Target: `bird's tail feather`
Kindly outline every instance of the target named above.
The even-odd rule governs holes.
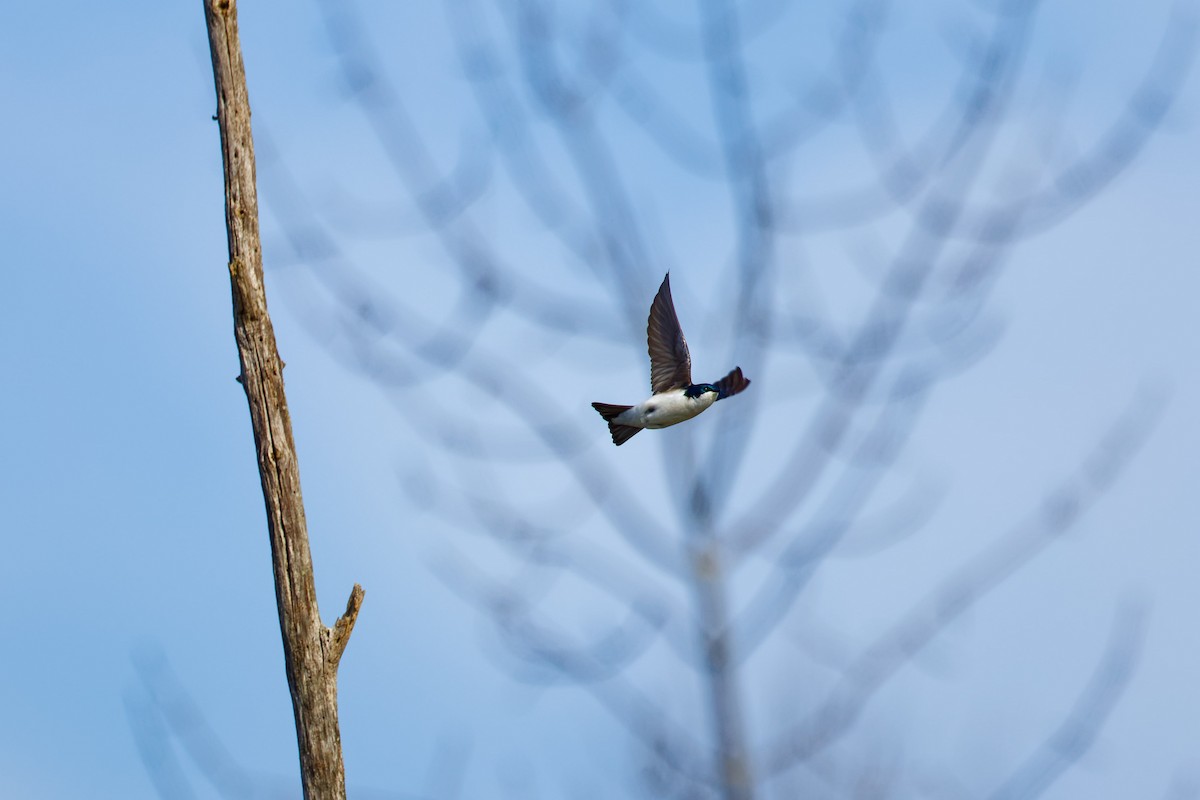
[[[615,417],[633,407],[628,405],[617,405],[597,402],[593,402],[592,406],[606,421],[610,421]]]
[[[619,446],[630,439],[642,429],[637,427],[622,425],[610,421],[608,425],[614,444]]]
[[[629,440],[634,435],[639,432],[642,428],[615,423],[613,419],[633,407],[628,405],[618,405],[595,402],[591,405],[607,422],[614,444],[618,446]]]

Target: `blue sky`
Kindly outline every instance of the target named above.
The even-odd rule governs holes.
[[[0,297],[0,361],[6,374],[0,471],[0,603],[11,619],[0,677],[0,795],[43,798],[156,796],[130,728],[146,692],[136,665],[164,660],[228,750],[269,791],[295,791],[294,733],[282,665],[259,487],[231,329],[217,131],[201,5],[197,3],[57,6],[25,3],[10,10],[0,38],[6,186],[2,201],[8,288]],[[1093,751],[1047,797],[1161,797],[1172,783],[1200,787],[1200,642],[1194,622],[1200,563],[1198,308],[1198,82],[1191,77],[1164,127],[1132,169],[1078,215],[1024,245],[998,285],[985,319],[1000,336],[986,357],[939,389],[901,460],[901,476],[946,495],[928,529],[879,559],[837,559],[823,569],[799,615],[861,645],[949,570],[1018,520],[1086,453],[1142,386],[1166,393],[1166,407],[1143,451],[1079,527],[950,629],[878,699],[859,741],[986,786],[1053,726],[1100,656],[1114,610],[1125,597],[1145,602],[1150,617],[1138,670]],[[455,552],[486,560],[486,544],[413,504],[397,477],[446,463],[414,429],[438,393],[392,401],[336,358],[306,314],[305,277],[287,265],[269,190],[280,182],[260,168],[270,294],[296,431],[322,611],[330,622],[355,581],[367,588],[366,605],[341,669],[342,725],[352,792],[426,792],[439,760],[468,742],[465,797],[542,796],[617,796],[634,780],[637,749],[582,691],[520,686],[498,668],[494,636],[479,611],[447,589],[429,569]],[[375,200],[396,194],[353,109],[340,100],[331,55],[313,7],[246,3],[241,21],[256,122],[313,194],[347,185]],[[1080,147],[1091,141],[1144,69],[1167,13],[1115,3],[1058,3],[1041,14],[1032,62],[1076,76],[1068,120]],[[646,179],[637,191],[664,230],[680,309],[698,371],[725,370],[718,295],[726,229],[722,205],[664,168],[651,147],[621,138],[617,150]],[[376,11],[373,30],[437,158],[450,157],[470,130],[465,89],[456,75],[441,13],[433,5]],[[636,477],[652,499],[663,487],[662,450],[646,435],[613,452],[588,400],[632,401],[644,386],[641,343],[541,351],[549,375],[572,375],[564,413],[596,428],[596,459]],[[358,264],[405,262],[407,291],[435,305],[449,291],[431,241],[351,243]],[[846,243],[824,241],[805,251],[819,266],[813,279],[832,309],[860,308],[869,276],[849,269]],[[918,44],[897,52],[899,99],[918,117],[936,105],[935,79],[945,60]],[[527,270],[556,270],[554,246],[520,227],[501,196],[484,202],[479,222],[506,246],[528,254]],[[942,3],[935,11],[898,13],[892,23],[927,46],[970,16]],[[824,186],[851,162],[833,138],[794,168]],[[783,377],[758,381],[768,412],[787,414],[789,392],[806,383]],[[500,351],[524,341],[519,324],[502,322],[489,341]],[[760,722],[779,712],[775,693],[748,698]],[[761,666],[761,685],[787,685],[786,669],[779,660]],[[582,378],[555,359],[590,358],[599,374]],[[770,75],[787,44],[769,45],[757,68]],[[657,689],[674,686],[652,663],[642,674]],[[199,797],[218,796],[188,765]],[[568,602],[585,619],[592,613],[584,594]],[[646,306],[662,269],[645,272]],[[814,25],[813,61],[819,57],[825,23]],[[427,391],[462,393],[450,376]],[[668,702],[686,720],[686,691]],[[766,477],[749,470],[739,491]]]

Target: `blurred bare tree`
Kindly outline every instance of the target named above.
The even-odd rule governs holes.
[[[377,155],[373,169],[404,191],[384,201],[328,177],[320,188],[258,130],[267,208],[277,224],[273,253],[292,265],[290,295],[322,342],[379,386],[427,448],[406,452],[404,484],[418,502],[465,534],[442,567],[446,580],[494,622],[501,662],[522,680],[567,683],[589,693],[643,745],[645,789],[656,796],[742,799],[758,796],[1038,796],[1087,749],[1131,673],[1142,629],[1141,606],[1117,603],[1111,635],[1067,717],[994,787],[906,776],[892,762],[847,747],[848,734],[885,684],[950,623],[1071,527],[1115,481],[1156,418],[1157,398],[1138,392],[1078,468],[1007,529],[979,528],[991,539],[872,644],[858,651],[826,641],[799,611],[816,572],[839,552],[875,553],[923,526],[940,495],[896,466],[934,391],[987,353],[998,332],[988,306],[999,277],[1026,241],[1086,205],[1135,160],[1162,122],[1188,71],[1197,41],[1194,8],[1176,8],[1133,91],[1114,104],[1107,127],[1078,142],[1066,113],[1071,75],[1028,60],[1040,7],[1034,0],[991,0],[946,8],[940,68],[919,60],[924,103],[900,97],[895,78],[922,45],[896,40],[896,6],[886,0],[854,0],[829,12],[775,0],[701,0],[687,19],[655,3],[454,0],[446,3],[446,30],[473,107],[438,106],[408,97],[389,62],[386,27],[344,3],[321,3],[344,94],[373,138],[348,148]],[[693,423],[638,439],[617,452],[587,401],[632,398],[645,386],[645,317],[655,288],[669,267],[699,376],[740,364],[755,386]],[[835,260],[857,285],[853,302],[835,297],[822,261]],[[438,97],[446,65],[436,61],[420,79],[425,97]],[[663,474],[650,473],[644,454],[662,442]],[[776,717],[748,719],[748,703]]]

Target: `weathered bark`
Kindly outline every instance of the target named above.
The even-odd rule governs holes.
[[[345,612],[331,629],[323,625],[319,615],[294,442],[284,389],[282,366],[266,304],[258,216],[250,109],[237,27],[236,0],[204,0],[217,97],[217,111],[224,167],[230,276],[232,289],[235,333],[241,365],[240,380],[247,394],[268,521],[276,592],[288,680],[297,731],[304,796],[310,800],[346,797],[337,707],[336,669],[356,620],[365,593],[355,584]]]

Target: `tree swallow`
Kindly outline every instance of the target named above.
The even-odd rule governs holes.
[[[672,300],[668,272],[651,306],[647,327],[648,347],[651,364],[651,380],[652,396],[637,406],[617,405],[595,402],[591,404],[607,422],[614,444],[620,446],[643,428],[660,429],[694,418],[718,400],[738,394],[751,384],[738,367],[716,383],[692,384],[690,355]]]

